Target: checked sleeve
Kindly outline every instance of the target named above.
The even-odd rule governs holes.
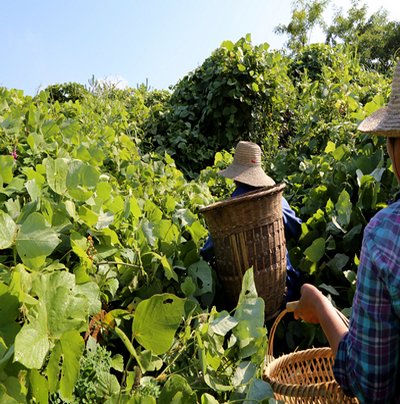
[[[365,229],[360,262],[357,275],[357,285],[350,322],[349,331],[340,343],[334,365],[334,373],[338,382],[347,394],[357,396],[361,403],[395,403],[400,402],[400,249],[400,202],[395,203],[377,213]]]

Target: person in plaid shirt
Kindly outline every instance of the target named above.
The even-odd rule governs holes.
[[[320,323],[335,355],[334,374],[337,381],[347,395],[357,397],[361,403],[400,403],[400,199],[378,212],[365,228],[357,277],[356,291],[353,302],[349,329],[342,321],[328,299],[316,288],[308,283],[302,286],[300,300],[294,312],[295,317],[309,322]],[[361,132],[374,134],[387,137],[387,148],[395,174],[400,182],[400,62],[396,65],[392,86],[392,90],[388,106],[378,110],[362,121],[358,128]]]

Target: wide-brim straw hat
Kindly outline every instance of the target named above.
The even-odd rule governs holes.
[[[275,186],[275,181],[265,173],[261,166],[261,149],[257,144],[246,141],[240,141],[237,145],[235,150],[233,162],[229,167],[219,172],[220,175],[251,186],[258,187]]]
[[[388,105],[379,109],[362,121],[358,127],[358,130],[365,133],[372,133],[380,136],[393,137],[400,137],[400,61],[396,66],[393,78],[392,87],[390,98]]]

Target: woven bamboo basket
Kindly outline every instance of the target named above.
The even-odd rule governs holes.
[[[288,304],[288,308],[282,311],[271,326],[266,363],[263,374],[263,379],[270,384],[274,392],[275,399],[281,400],[285,403],[302,404],[354,404],[359,403],[358,399],[346,396],[336,381],[332,369],[334,358],[331,348],[327,347],[307,349],[284,355],[273,360],[273,342],[276,329],[280,321],[287,312],[294,310],[296,302],[293,304]],[[342,315],[342,320],[347,321]]]
[[[204,216],[213,240],[216,260],[216,270],[230,306],[235,307],[241,291],[243,276],[247,269],[253,267],[255,283],[258,295],[265,300],[265,316],[267,320],[278,314],[283,303],[286,283],[286,244],[284,230],[282,207],[282,195],[285,185],[282,183],[224,201],[218,202],[203,208],[199,210]]]

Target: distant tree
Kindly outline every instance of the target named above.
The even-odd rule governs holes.
[[[82,84],[74,82],[70,82],[68,83],[49,85],[45,90],[49,95],[49,99],[52,103],[57,101],[61,103],[70,101],[74,102],[76,101],[80,101],[87,96],[88,90]]]
[[[393,64],[393,60],[398,53],[400,48],[400,23],[394,22],[388,20],[388,12],[382,8],[378,11],[368,17],[368,9],[366,5],[360,3],[360,0],[352,0],[352,4],[345,17],[341,8],[334,17],[332,24],[326,30],[326,43],[332,45],[343,43],[350,46],[358,53],[361,64],[369,68],[372,68],[385,74]]]
[[[293,7],[291,20],[288,25],[281,24],[274,28],[274,32],[278,34],[285,34],[289,36],[286,46],[293,54],[309,43],[309,38],[313,28],[319,26],[325,29],[325,23],[323,19],[323,13],[331,0],[296,0]]]
[[[146,137],[142,146],[158,152],[167,152],[174,158],[177,165],[186,175],[193,177],[207,166],[213,164],[215,152],[223,150],[231,150],[239,140],[251,140],[260,143],[265,152],[276,150],[282,138],[286,137],[289,130],[287,127],[293,100],[293,86],[287,74],[287,60],[278,52],[270,52],[268,44],[252,46],[250,34],[235,43],[228,41],[223,42],[202,65],[187,75],[174,86],[171,96],[166,103],[156,103],[150,110],[150,118],[145,129]]]

